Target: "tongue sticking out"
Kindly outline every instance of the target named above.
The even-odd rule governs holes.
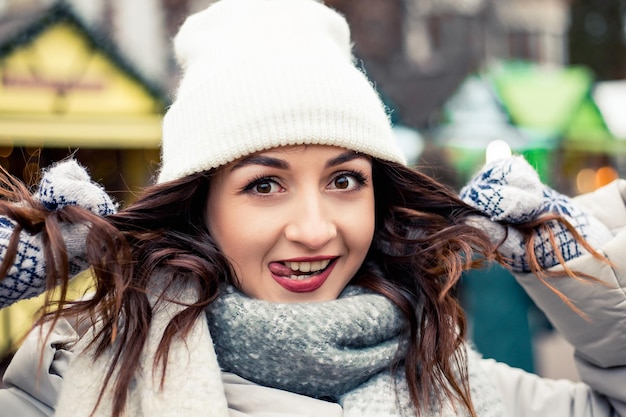
[[[295,274],[297,273],[290,268],[283,264],[278,262],[273,262],[269,264],[269,268],[270,272],[276,275],[288,277]]]

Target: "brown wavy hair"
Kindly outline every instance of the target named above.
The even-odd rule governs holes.
[[[113,417],[122,416],[133,376],[138,369],[141,352],[146,342],[151,321],[150,295],[163,297],[170,285],[182,284],[197,288],[198,298],[170,321],[158,348],[154,368],[161,366],[161,379],[165,378],[169,346],[175,338],[184,337],[207,306],[218,296],[223,283],[235,282],[231,265],[217,248],[203,219],[212,174],[212,170],[148,188],[137,201],[115,214],[103,218],[72,205],[50,213],[32,198],[24,186],[8,178],[2,192],[5,197],[23,202],[20,206],[0,201],[0,212],[14,219],[19,224],[0,267],[1,276],[5,275],[15,256],[19,230],[42,234],[47,264],[47,289],[60,288],[59,299],[46,298],[47,313],[43,320],[57,320],[61,317],[87,317],[102,324],[93,342],[97,356],[112,348],[113,360],[103,385],[98,404],[107,385],[112,384],[114,392]],[[376,222],[373,243],[363,264],[351,283],[371,289],[387,297],[398,306],[406,318],[407,325],[403,334],[407,347],[406,355],[395,364],[394,372],[404,371],[412,401],[418,410],[425,410],[451,400],[475,415],[470,395],[465,352],[461,347],[466,337],[466,319],[453,291],[463,271],[494,261],[502,263],[506,261],[496,251],[497,247],[483,231],[466,223],[469,216],[484,216],[460,200],[454,191],[419,171],[395,163],[373,160],[373,179],[376,198]],[[89,223],[90,229],[86,244],[86,256],[95,278],[95,292],[91,298],[71,302],[66,299],[68,280],[68,259],[60,230],[60,223]],[[158,271],[166,270],[171,278],[158,294],[151,294],[150,278]],[[527,237],[548,221],[565,219],[553,216],[519,227]],[[532,238],[527,246],[532,269],[542,272],[532,252]]]

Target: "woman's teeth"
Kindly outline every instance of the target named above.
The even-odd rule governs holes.
[[[330,262],[330,258],[325,260],[316,261],[310,262],[285,262],[285,265],[294,272],[306,273],[306,275],[291,274],[290,278],[295,279],[304,279],[315,273],[316,273],[326,268]]]

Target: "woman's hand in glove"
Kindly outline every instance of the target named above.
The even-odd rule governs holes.
[[[533,269],[527,255],[525,237],[514,225],[521,225],[539,219],[541,215],[550,214],[559,215],[566,219],[581,237],[585,239],[592,248],[599,248],[613,236],[607,227],[591,215],[576,205],[574,201],[543,184],[536,172],[522,156],[514,156],[486,164],[459,193],[463,201],[486,215],[488,217],[477,216],[470,219],[473,225],[484,230],[491,238],[494,243],[501,243],[498,250],[515,272],[529,272]],[[533,227],[534,240],[533,245],[535,258],[542,269],[546,269],[579,256],[588,251],[565,224],[553,219],[543,227]]]
[[[0,257],[2,261],[0,268],[0,308],[5,307],[19,300],[37,296],[55,284],[54,280],[58,271],[67,269],[68,275],[73,276],[88,266],[85,260],[85,243],[89,228],[88,223],[64,222],[65,217],[61,215],[64,207],[71,206],[81,207],[99,216],[114,214],[117,209],[117,205],[99,184],[92,182],[85,169],[74,160],[68,159],[55,165],[44,172],[39,186],[33,197],[42,204],[43,209],[38,212],[26,202],[5,203],[2,211],[8,215],[0,216]],[[68,265],[61,265],[62,260],[47,253],[43,242],[52,239],[47,235],[50,225],[43,224],[58,213],[53,223],[58,226],[66,251]],[[55,273],[50,275],[50,257],[53,258]],[[39,214],[40,220],[30,220]],[[51,275],[53,282],[48,282]]]

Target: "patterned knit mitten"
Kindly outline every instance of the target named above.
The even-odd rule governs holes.
[[[113,214],[117,211],[117,205],[99,184],[93,183],[87,171],[75,160],[69,159],[58,163],[45,171],[35,197],[42,202],[46,209],[53,211],[69,205],[75,205],[89,210],[95,214],[102,216]]]
[[[34,197],[42,203],[47,210],[58,210],[68,205],[74,205],[85,208],[100,216],[115,214],[118,205],[109,197],[101,186],[92,182],[85,169],[74,160],[67,160],[53,166],[44,172],[38,189]],[[21,231],[15,259],[7,274],[0,282],[0,308],[5,307],[21,299],[31,298],[40,294],[45,290],[46,266],[40,234],[31,234],[25,231]],[[61,230],[68,254],[70,275],[75,275],[88,266],[84,258],[85,242],[89,226],[82,224],[62,224]],[[4,257],[16,223],[6,216],[0,216],[0,258]]]
[[[498,160],[484,166],[460,192],[460,198],[468,204],[489,216],[490,220],[479,216],[472,218],[471,223],[487,231],[493,241],[499,243],[506,235],[507,227],[497,222],[520,224],[534,219],[544,213],[556,213],[565,217],[588,242],[593,248],[599,248],[612,237],[608,228],[594,217],[577,206],[574,201],[543,184],[536,172],[521,155]],[[521,233],[508,226],[508,235],[505,242],[499,248],[499,252],[508,259],[513,270],[519,272],[529,272],[530,270]],[[585,248],[577,242],[569,231],[557,221],[550,221],[549,225],[555,237],[556,244],[563,259],[567,261],[587,252]],[[537,228],[534,251],[541,268],[549,268],[558,264],[559,259],[550,242],[548,233]]]

